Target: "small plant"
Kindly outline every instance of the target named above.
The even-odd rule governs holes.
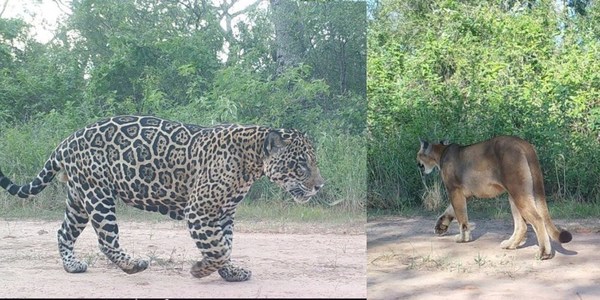
[[[99,258],[98,254],[94,252],[89,252],[83,256],[83,260],[86,264],[87,262],[88,267],[94,266],[98,260]]]
[[[474,258],[475,263],[481,268],[484,264],[485,265],[487,260],[486,260],[485,256],[482,256],[481,253],[478,252],[477,257]]]

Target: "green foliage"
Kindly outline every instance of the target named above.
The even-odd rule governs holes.
[[[346,2],[343,6],[333,1],[327,2],[303,1],[300,6],[303,20],[306,20],[304,28],[306,35],[307,50],[305,62],[313,67],[314,73],[320,78],[324,78],[334,92],[338,94],[343,94],[348,92],[364,96],[366,91],[366,64],[364,63],[366,46],[366,4],[359,2]],[[324,60],[330,63],[323,64]]]
[[[83,83],[82,72],[75,62],[66,61],[65,51],[51,47],[47,47],[36,42],[29,38],[27,30],[29,26],[20,20],[6,19],[0,19],[0,123],[9,122],[24,121],[41,112],[49,112],[52,108],[64,108],[64,103],[75,99],[76,92],[82,92],[77,85]]]
[[[290,68],[272,80],[262,78],[250,70],[237,66],[232,66],[218,72],[209,96],[213,103],[213,109],[218,112],[224,110],[237,110],[243,118],[243,122],[272,124],[281,127],[300,126],[307,129],[318,123],[322,113],[319,103],[315,100],[322,95],[328,93],[328,88],[324,80],[311,80],[310,75],[310,67],[302,66],[295,68]],[[229,113],[232,118],[237,115]],[[221,122],[230,120],[218,120]]]
[[[383,1],[369,35],[368,83],[369,103],[368,125],[370,130],[369,165],[370,206],[381,208],[397,208],[418,203],[425,187],[416,166],[416,156],[419,146],[418,137],[436,141],[447,138],[452,142],[466,145],[502,134],[519,135],[535,145],[542,164],[547,194],[587,201],[598,201],[600,192],[600,147],[598,143],[598,118],[600,75],[600,43],[586,31],[577,29],[589,25],[589,17],[565,18],[556,14],[552,3],[540,1],[523,9],[507,8],[497,2],[418,1],[409,3],[398,1]],[[567,24],[565,31],[560,30],[562,23]],[[598,8],[595,4],[590,15]]]

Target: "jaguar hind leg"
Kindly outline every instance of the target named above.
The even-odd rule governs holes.
[[[66,203],[66,207],[64,220],[60,228],[57,233],[58,247],[65,271],[72,273],[81,273],[87,271],[87,263],[79,261],[75,256],[73,250],[75,242],[86,226],[89,220],[86,210],[82,207],[80,199],[74,196],[69,191]]]
[[[114,263],[125,272],[128,274],[133,274],[145,270],[149,264],[149,260],[134,259],[121,249],[119,242],[118,227],[116,219],[114,199],[110,198],[105,198],[101,200],[91,199],[86,205],[86,209],[91,217],[91,221],[97,235],[100,250]]]

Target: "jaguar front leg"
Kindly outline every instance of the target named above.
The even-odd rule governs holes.
[[[193,265],[190,272],[195,277],[200,278],[205,277],[217,271],[221,277],[227,281],[243,281],[248,280],[251,276],[251,272],[243,268],[233,265],[230,260],[232,248],[232,237],[233,229],[234,209],[219,213],[221,216],[212,216],[209,214],[199,215],[193,211],[199,211],[189,207],[186,210],[186,218],[188,223],[188,227],[191,237],[196,241],[196,245],[202,253],[203,259]]]
[[[224,280],[232,282],[243,281],[250,279],[251,275],[251,271],[241,267],[235,265],[229,260],[225,265],[221,267],[218,271],[219,274]],[[224,212],[220,220],[223,229],[224,237],[227,242],[227,244],[232,245],[234,223],[235,209],[231,209]]]
[[[196,241],[196,245],[202,253],[203,259],[195,263],[192,267],[190,272],[195,277],[200,278],[205,277],[225,266],[229,262],[231,253],[231,244],[225,237],[224,233],[219,220],[207,215],[203,215],[193,219],[188,218],[187,222],[189,231],[192,238]],[[189,214],[193,216],[194,214]]]

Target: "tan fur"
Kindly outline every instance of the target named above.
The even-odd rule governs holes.
[[[515,226],[512,236],[501,243],[502,248],[515,249],[524,244],[526,236],[526,222],[532,225],[538,240],[539,250],[536,256],[540,259],[548,259],[554,256],[549,238],[566,244],[573,238],[567,230],[558,229],[551,220],[546,203],[541,169],[534,147],[525,140],[512,136],[499,136],[489,140],[467,146],[441,144],[432,144],[422,141],[417,157],[419,165],[427,175],[435,168],[439,168],[450,199],[451,204],[439,218],[435,227],[435,232],[440,235],[446,232],[451,221],[456,218],[459,224],[460,233],[457,237],[457,242],[468,242],[472,239],[468,221],[466,201],[471,197],[484,198],[493,198],[508,191],[512,215]]]
[[[60,172],[58,175],[58,180],[63,183],[67,183],[68,181],[68,174],[67,176],[66,172]]]

